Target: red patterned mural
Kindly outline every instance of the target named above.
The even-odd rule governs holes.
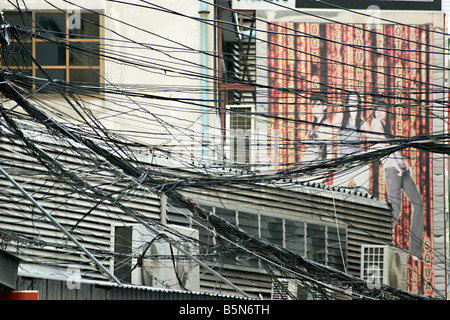
[[[323,130],[321,139],[328,142],[325,153],[321,153],[320,157],[337,158],[342,145],[336,131],[343,122],[346,100],[349,92],[356,92],[360,95],[359,121],[353,120],[362,133],[360,148],[367,150],[372,147],[367,142],[378,121],[374,111],[379,99],[387,103],[388,122],[383,128],[389,127],[389,138],[399,139],[432,133],[432,116],[428,114],[431,97],[430,25],[410,26],[390,24],[376,26],[339,24],[286,22],[270,24],[269,29],[268,53],[269,75],[269,113],[274,119],[270,125],[271,132],[276,131],[280,142],[279,155],[279,168],[290,168],[303,165],[311,152],[307,142],[317,117],[309,99],[312,91],[321,91],[326,98],[325,119],[330,127],[328,134]],[[429,295],[433,294],[432,245],[432,201],[433,195],[431,154],[414,149],[405,149],[398,154],[404,161],[406,168],[402,167],[406,178],[401,181],[396,181],[387,160],[370,162],[352,174],[345,175],[347,179],[331,174],[322,182],[350,186],[364,185],[377,199],[399,204],[398,218],[393,226],[393,245],[412,252],[415,240],[421,244],[421,250],[410,255],[408,285],[408,291]],[[419,256],[419,260],[413,260],[412,256]]]

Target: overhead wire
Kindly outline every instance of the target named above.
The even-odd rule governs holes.
[[[427,145],[427,147],[428,147],[428,146]],[[221,181],[221,183],[222,183],[222,182]]]

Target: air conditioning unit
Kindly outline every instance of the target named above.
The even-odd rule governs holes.
[[[308,289],[300,285],[300,283],[294,279],[281,278],[276,281],[272,282],[272,300],[308,300]]]
[[[271,300],[322,300],[326,299],[335,300],[350,300],[352,296],[352,290],[350,287],[344,288],[346,289],[331,286],[326,288],[325,287],[319,292],[307,287],[299,281],[294,279],[281,278],[272,283],[272,291]]]
[[[376,288],[382,284],[395,288],[403,290],[406,290],[407,270],[407,253],[404,251],[398,248],[386,245],[363,245],[361,248],[361,278],[367,281],[369,286]]]
[[[196,256],[198,253],[198,247],[192,241],[186,240],[169,232],[164,232],[165,235],[176,241],[177,245],[182,248],[185,252],[172,245],[163,237],[158,237],[141,224],[132,225],[132,251],[134,254],[141,255],[141,264],[138,263],[138,258],[133,259],[132,266],[138,266],[131,271],[131,284],[181,290],[200,291],[200,282],[199,267],[197,263],[193,261],[189,254]],[[198,230],[174,225],[170,225],[166,227],[187,237],[198,240]]]

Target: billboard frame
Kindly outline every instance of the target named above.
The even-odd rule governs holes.
[[[334,9],[332,10],[341,9],[364,10],[371,6],[377,6],[382,10],[418,11],[442,11],[442,5],[441,0],[393,0],[389,1],[385,0],[328,0],[324,1],[310,0],[295,0],[295,8],[300,9]]]

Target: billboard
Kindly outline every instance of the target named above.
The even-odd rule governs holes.
[[[441,0],[329,0],[325,1],[309,0],[232,0],[232,8],[235,10],[272,10],[301,9],[338,9],[363,10],[375,6],[382,10],[408,10],[431,11],[441,11],[442,7]]]
[[[400,10],[441,11],[441,0],[327,0],[323,1],[311,0],[296,0],[295,4],[296,8],[308,8],[331,9],[337,9],[341,8],[358,10],[359,9],[366,9],[370,6],[377,6],[381,9],[388,10]]]
[[[348,24],[301,22],[278,22],[269,24],[267,45],[269,90],[268,110],[273,119],[269,126],[269,132],[277,131],[278,139],[287,147],[278,149],[280,167],[288,168],[307,164],[320,159],[344,159],[350,155],[361,154],[381,146],[380,140],[387,146],[394,139],[403,139],[432,133],[432,119],[429,103],[432,99],[432,63],[431,58],[432,24],[411,26],[400,24]],[[409,252],[409,274],[408,291],[431,295],[433,291],[433,225],[432,208],[433,191],[432,158],[429,153],[415,149],[404,149],[383,158],[374,160],[368,159],[353,170],[329,172],[320,182],[351,188],[365,188],[376,198],[391,203],[393,210],[392,228],[394,245]]]

